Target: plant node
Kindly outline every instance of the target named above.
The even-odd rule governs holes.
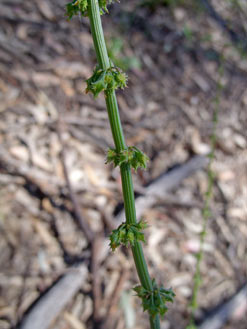
[[[88,16],[88,0],[75,0],[66,4],[66,16],[67,16],[69,20],[73,18],[72,17],[80,13],[83,16]],[[108,11],[107,6],[115,1],[116,0],[98,0],[99,4],[100,14],[108,13]]]
[[[122,89],[127,86],[127,75],[118,68],[116,67],[111,66],[111,67],[105,70],[101,69],[98,67],[96,67],[93,74],[90,78],[86,80],[87,84],[86,93],[90,92],[94,95],[95,99],[101,91],[111,91],[120,88]]]
[[[132,147],[127,147],[127,149],[122,150],[118,152],[114,149],[110,148],[108,151],[107,156],[106,163],[113,163],[114,167],[119,166],[120,166],[125,163],[130,165],[136,172],[139,167],[146,170],[147,166],[147,163],[149,159],[147,155],[134,146],[130,146]]]
[[[138,297],[142,299],[142,303],[143,309],[144,311],[148,311],[151,317],[153,318],[157,315],[160,314],[162,317],[166,313],[168,309],[166,305],[166,302],[173,302],[175,295],[175,294],[171,288],[170,289],[166,289],[162,287],[158,287],[154,279],[153,278],[152,283],[152,289],[151,291],[146,289],[142,286],[141,285],[137,286],[133,289],[136,293]]]
[[[130,223],[132,224],[122,223],[115,231],[114,229],[112,233],[110,236],[110,246],[113,251],[115,251],[115,250],[118,246],[123,245],[127,247],[130,245],[130,246],[134,246],[138,241],[141,242],[145,242],[145,238],[143,233],[142,232],[146,227],[147,229],[147,223],[141,220],[137,223]]]

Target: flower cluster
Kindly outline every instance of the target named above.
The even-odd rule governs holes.
[[[166,289],[162,287],[158,287],[154,279],[153,278],[152,283],[152,291],[146,290],[143,286],[139,285],[132,289],[138,294],[136,295],[142,299],[142,303],[143,309],[145,312],[147,310],[149,312],[150,316],[154,318],[155,316],[159,314],[164,317],[164,315],[168,309],[166,305],[166,302],[173,302],[175,295],[172,289]]]
[[[88,0],[74,0],[71,2],[67,3],[66,8],[66,15],[70,21],[71,18],[79,13],[83,16],[88,16]],[[113,2],[115,1],[113,0],[98,0],[99,4],[100,12],[101,14],[108,13],[108,11],[107,6]]]
[[[147,228],[147,223],[141,220],[137,223],[133,224],[122,223],[115,231],[114,229],[112,233],[110,236],[110,246],[113,252],[116,248],[121,245],[128,246],[134,246],[136,242],[145,242],[145,238],[143,233],[142,232],[143,229]]]
[[[115,167],[117,166],[121,166],[122,164],[127,163],[136,171],[139,167],[145,169],[147,168],[147,163],[149,159],[147,155],[146,155],[136,147],[135,146],[131,146],[119,152],[118,152],[114,149],[109,148],[107,155],[106,163],[113,163]]]
[[[102,91],[106,91],[115,90],[119,88],[123,89],[123,88],[127,86],[127,75],[118,68],[112,66],[106,70],[103,70],[98,67],[96,67],[92,76],[87,80],[86,79],[87,84],[86,93],[90,92],[94,95],[95,99],[99,94]]]

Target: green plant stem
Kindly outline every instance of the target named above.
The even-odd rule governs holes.
[[[153,329],[160,328],[160,325],[159,316],[156,316],[155,319],[152,319],[150,316],[150,328]]]
[[[121,122],[119,114],[117,101],[115,91],[113,90],[111,91],[106,91],[105,94],[106,105],[107,105],[108,116],[111,128],[113,138],[114,142],[117,152],[119,152],[122,150],[126,149],[126,145],[125,140],[123,133]]]
[[[218,122],[218,115],[220,108],[220,101],[222,93],[223,88],[221,83],[223,72],[223,55],[220,59],[219,73],[219,77],[217,83],[217,87],[215,101],[215,107],[213,113],[213,128],[210,140],[211,142],[211,151],[209,155],[209,162],[207,172],[207,184],[208,182],[207,191],[205,194],[204,205],[202,210],[203,224],[202,230],[200,234],[200,244],[199,251],[197,255],[196,270],[193,278],[194,282],[191,303],[190,302],[191,310],[189,324],[185,329],[196,329],[195,320],[195,313],[198,307],[198,294],[201,284],[201,264],[203,257],[203,249],[207,232],[207,227],[208,221],[211,215],[210,205],[213,195],[214,174],[212,168],[213,162],[215,158],[215,151],[217,139],[216,138],[216,130]]]
[[[98,4],[98,0],[89,0],[88,14],[97,58],[100,68],[105,70],[110,67],[110,63],[106,47],[102,26],[99,8]],[[107,108],[112,134],[116,149],[119,152],[127,148],[125,141],[119,114],[118,106],[116,98],[115,91],[106,91],[105,94]],[[136,223],[136,216],[135,203],[131,170],[129,164],[122,164],[120,167],[124,203],[126,219],[127,223]],[[151,291],[152,289],[152,282],[149,275],[141,244],[138,241],[133,248],[132,246],[132,251],[138,275],[141,283],[144,288]],[[159,316],[157,315],[154,319],[150,316],[150,325],[152,329],[160,329]]]
[[[108,69],[110,65],[110,63],[108,55],[102,27],[100,14],[98,2],[97,0],[89,0],[88,3],[88,14],[90,22],[90,26],[92,34],[94,45],[95,50],[98,62],[100,67],[104,70]]]

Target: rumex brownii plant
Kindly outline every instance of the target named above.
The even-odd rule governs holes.
[[[195,323],[195,313],[198,307],[198,293],[202,282],[201,273],[201,264],[203,257],[203,252],[204,244],[207,232],[208,221],[211,216],[210,204],[213,197],[214,173],[212,169],[213,162],[215,158],[215,152],[217,139],[216,136],[216,130],[218,123],[218,115],[220,107],[220,103],[223,87],[222,82],[222,78],[224,70],[224,59],[222,54],[219,60],[220,62],[218,71],[219,77],[217,82],[216,95],[214,101],[214,109],[212,118],[213,124],[212,132],[210,140],[211,147],[211,151],[208,156],[209,160],[207,171],[207,190],[205,194],[204,201],[204,205],[202,211],[202,220],[203,218],[202,230],[200,234],[200,240],[199,251],[196,255],[196,265],[195,272],[193,280],[193,288],[191,301],[190,305],[191,311],[190,315],[189,324],[185,329],[196,329],[197,327]]]
[[[115,167],[119,165],[121,176],[126,222],[121,224],[117,229],[113,231],[110,237],[110,245],[113,251],[120,245],[130,246],[141,285],[133,288],[137,295],[142,300],[143,310],[149,312],[150,326],[152,329],[156,329],[160,328],[160,315],[163,316],[167,310],[166,302],[172,302],[175,295],[171,289],[166,289],[157,286],[155,280],[151,280],[143,252],[141,242],[145,242],[143,231],[148,225],[142,221],[137,222],[131,169],[132,167],[135,171],[139,168],[146,169],[148,158],[144,153],[134,146],[127,147],[124,136],[119,114],[118,106],[115,92],[117,89],[126,87],[127,83],[127,75],[114,65],[109,59],[105,42],[100,14],[108,13],[107,6],[113,2],[112,0],[75,0],[67,4],[66,9],[66,13],[69,20],[75,15],[78,14],[89,17],[90,25],[98,64],[95,69],[92,76],[87,81],[86,93],[92,93],[94,97],[98,96],[100,92],[104,92],[108,115],[109,120],[115,147],[108,150],[106,163],[113,163]]]

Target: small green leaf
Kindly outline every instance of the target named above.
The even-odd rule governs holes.
[[[92,92],[95,98],[98,96],[101,91],[106,90],[104,89],[108,86],[107,85],[105,81],[106,72],[105,71],[100,69],[96,69],[93,74],[93,76],[86,80],[87,84],[86,93],[91,92]]]
[[[170,289],[165,289],[162,287],[159,288],[156,283],[154,279],[152,281],[152,291],[148,291],[144,288],[142,286],[138,286],[134,288],[134,291],[138,294],[136,295],[142,299],[142,303],[143,309],[144,311],[148,311],[151,317],[155,317],[159,313],[162,317],[166,313],[168,309],[166,305],[166,302],[173,302],[173,297],[176,297],[175,296],[174,292]]]
[[[114,166],[116,166],[115,164],[115,160],[117,155],[115,150],[111,148],[109,148],[107,152],[106,164],[109,163],[113,162],[114,164]]]
[[[136,233],[137,240],[145,243],[146,241],[145,242],[145,237],[143,233],[139,232]]]
[[[127,235],[127,239],[129,243],[133,246],[135,243],[136,236],[138,239],[138,235],[135,236],[133,232],[129,229]]]
[[[147,222],[146,222],[142,220],[140,220],[137,225],[138,225],[138,229],[142,230],[148,228],[148,226]]]
[[[111,235],[110,238],[110,245],[112,250],[115,251],[116,248],[120,245],[119,238],[117,230],[114,230]]]
[[[121,228],[121,229],[118,230],[119,234],[119,238],[120,240],[124,240],[126,236],[127,231],[128,232],[125,227],[124,224]]]
[[[69,20],[74,16],[80,13],[81,14],[84,16],[88,16],[88,0],[75,0],[66,4],[66,17],[67,15]],[[101,14],[108,13],[107,5],[108,5],[114,2],[113,0],[99,0],[99,4],[100,12]]]
[[[115,79],[121,89],[122,89],[127,86],[127,79],[128,79],[126,74],[122,72],[118,71],[117,75],[116,75]]]
[[[86,93],[91,92],[94,96],[96,98],[101,91],[106,91],[117,90],[118,88],[122,88],[126,86],[127,84],[127,75],[124,73],[119,69],[113,66],[113,67],[108,68],[107,70],[103,70],[98,67],[94,70],[92,77],[86,80],[87,84]]]
[[[79,12],[84,16],[87,14],[88,2],[87,0],[75,0],[67,4],[66,7],[66,17],[67,15],[69,20],[72,19],[73,16],[78,14]]]
[[[110,246],[113,251],[120,245],[123,245],[127,247],[128,245],[133,246],[138,242],[145,242],[144,234],[142,233],[140,228],[142,227],[144,222],[140,221],[139,223],[135,223],[131,224],[127,223],[122,223],[115,231],[114,229],[112,233],[110,236]]]
[[[107,159],[107,163],[109,163],[113,162],[115,167],[118,165],[119,166],[120,166],[125,163],[128,163],[135,171],[139,168],[141,168],[146,169],[147,165],[147,162],[149,159],[144,153],[137,148],[133,146],[131,146],[126,149],[119,152],[115,150],[111,149],[108,151]]]

